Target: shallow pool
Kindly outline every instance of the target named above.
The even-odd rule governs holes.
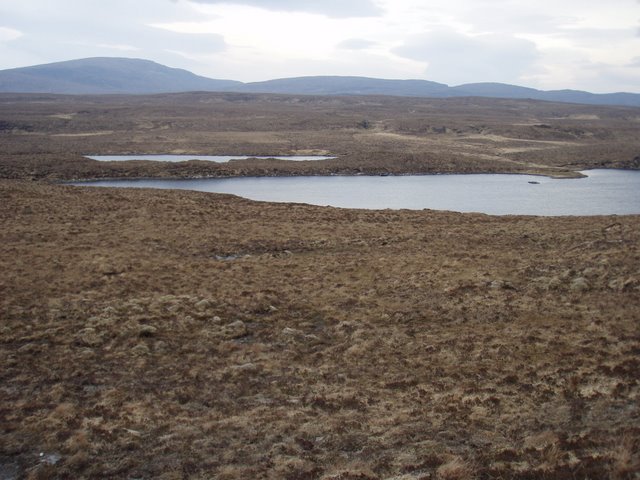
[[[516,214],[551,216],[576,215],[640,214],[640,171],[624,170],[591,170],[582,172],[588,177],[576,179],[553,179],[540,176],[493,174],[383,176],[311,176],[289,177],[246,177],[218,179],[161,180],[157,179],[94,181],[74,184],[107,187],[121,187],[179,189],[232,194],[255,200],[278,202],[292,202],[350,208],[379,209],[431,209],[464,212],[478,212],[497,215]]]

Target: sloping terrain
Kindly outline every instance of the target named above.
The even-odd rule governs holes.
[[[0,470],[3,478],[114,478],[327,479],[638,478],[640,443],[639,402],[640,217],[541,218],[504,217],[425,211],[363,211],[251,202],[234,197],[192,192],[96,189],[2,180],[0,184],[0,313],[0,413],[1,421]]]
[[[498,83],[471,83],[453,87],[432,81],[414,79],[410,80],[383,79],[353,76],[313,76],[275,79],[265,81],[244,83],[230,80],[215,80],[196,75],[185,70],[167,67],[148,60],[110,57],[97,57],[0,71],[0,92],[25,93],[94,94],[149,94],[167,92],[209,91],[220,92],[225,91],[303,95],[382,95],[437,98],[478,97],[529,99],[599,105],[615,105],[640,106],[640,94],[623,92],[602,94],[573,90],[544,91],[520,86]]]
[[[0,176],[14,178],[80,179],[84,178],[132,176],[161,177],[265,175],[387,174],[463,172],[468,173],[534,173],[560,177],[577,176],[579,170],[591,168],[640,168],[640,108],[591,106],[504,99],[419,99],[367,96],[341,97],[233,93],[219,94],[202,92],[148,96],[68,96],[25,94],[21,95],[0,95]],[[339,157],[335,160],[299,162],[251,160],[219,164],[208,162],[187,162],[170,164],[154,162],[99,162],[86,159],[83,154],[174,153],[212,155],[247,155],[330,154]]]
[[[0,95],[0,479],[53,478],[413,480],[638,478],[640,467],[640,216],[535,218],[426,211],[369,211],[254,202],[231,196],[182,191],[103,189],[49,183],[76,178],[464,172],[527,172],[568,177],[587,167],[640,168],[639,108],[557,104],[534,101],[191,93],[149,96]],[[101,153],[336,154],[338,159],[315,162],[250,160],[228,163],[96,162],[81,155]]]
[[[0,92],[29,92],[70,94],[147,94],[165,92],[198,91],[218,91],[227,89],[239,83],[227,80],[216,80],[198,76],[185,70],[168,67],[148,60],[124,58],[96,57],[0,71]]]

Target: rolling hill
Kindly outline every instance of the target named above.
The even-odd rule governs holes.
[[[242,83],[228,80],[216,80],[199,76],[185,70],[165,66],[148,60],[123,58],[97,57],[5,70],[0,71],[0,92],[35,93],[86,94],[144,94],[201,90],[208,91],[219,91]]]
[[[596,94],[584,91],[570,90],[546,91],[500,83],[472,83],[451,87],[445,84],[424,80],[393,80],[351,76],[314,76],[276,79],[266,81],[245,83],[237,81],[212,79],[196,75],[186,70],[167,67],[149,60],[125,58],[97,57],[5,70],[0,70],[0,92],[80,94],[147,94],[171,92],[204,91],[322,95],[383,95],[445,98],[450,97],[482,97],[527,99],[600,105],[640,106],[640,94],[624,93]]]

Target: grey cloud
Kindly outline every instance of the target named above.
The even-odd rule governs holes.
[[[312,0],[189,0],[197,3],[216,4],[237,4],[257,7],[269,10],[282,11],[291,11],[322,14],[331,17],[337,18],[360,17],[376,16],[381,14],[381,10],[377,6],[372,0],[326,0],[322,1]]]
[[[630,63],[626,65],[629,67],[636,68],[640,68],[640,56],[636,56],[638,57],[634,57]]]
[[[571,28],[565,27],[557,30],[556,36],[571,39],[573,44],[584,45],[592,45],[599,46],[616,41],[622,41],[634,38],[638,33],[632,28]]]
[[[470,36],[447,30],[437,30],[411,39],[404,45],[395,49],[394,53],[404,57],[428,63],[427,74],[430,79],[450,84],[493,81],[504,82],[518,82],[519,77],[532,67],[539,55],[533,42],[511,36],[491,35]]]
[[[178,33],[148,26],[153,23],[167,20],[186,21],[195,19],[191,6],[169,1],[139,0],[135,3],[125,0],[112,0],[108,6],[96,7],[95,3],[82,0],[66,0],[68,9],[57,8],[46,0],[33,0],[34,4],[41,4],[39,9],[27,9],[19,5],[13,8],[6,5],[0,6],[0,17],[10,26],[21,31],[24,35],[9,43],[2,54],[17,58],[21,56],[30,62],[37,63],[95,56],[136,56],[184,68],[194,67],[194,63],[175,52],[187,52],[195,54],[212,54],[225,49],[226,45],[223,36],[215,34],[196,34]]]
[[[369,40],[357,38],[352,38],[343,41],[337,45],[338,48],[350,50],[362,50],[377,45],[377,43]]]
[[[567,17],[554,16],[531,12],[525,13],[520,11],[521,7],[517,10],[510,10],[507,5],[501,4],[497,5],[483,6],[479,9],[476,5],[469,10],[461,15],[464,20],[475,27],[476,31],[487,31],[509,33],[551,33],[563,25],[568,23],[572,23],[574,19]]]
[[[585,65],[584,70],[583,81],[586,89],[597,92],[612,92],[611,85],[616,85],[615,91],[624,91],[628,92],[639,93],[638,85],[640,84],[636,68],[640,66],[640,57],[636,57],[632,63],[623,67],[604,63],[592,63]]]
[[[188,52],[196,54],[210,54],[222,51],[226,48],[223,36],[212,34],[183,34],[150,27],[140,27],[135,30],[121,28],[116,31],[104,32],[97,32],[92,36],[76,36],[76,32],[70,35],[63,33],[41,35],[37,33],[29,33],[12,42],[11,48],[47,58],[66,59],[97,56],[128,56],[133,55],[162,62],[171,61],[175,64],[179,60],[174,52]],[[125,45],[129,50],[117,48]]]
[[[166,50],[172,50],[198,53],[213,53],[222,51],[227,47],[223,36],[216,34],[208,34],[180,33],[152,28],[145,29],[148,35],[143,42],[139,43],[146,49],[159,48]]]

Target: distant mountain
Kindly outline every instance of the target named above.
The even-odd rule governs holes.
[[[550,101],[602,105],[640,106],[640,94],[626,93],[598,94],[574,90],[545,91],[503,83],[476,83],[450,87],[445,84],[423,80],[389,80],[361,77],[317,76],[278,79],[260,82],[247,83],[233,87],[233,91],[240,91],[256,93],[306,94],[311,95],[386,95],[445,98],[456,97],[483,97],[521,99],[532,99]]]
[[[305,94],[314,95],[381,95],[404,96],[421,96],[426,97],[445,96],[449,89],[447,85],[430,81],[420,80],[390,80],[364,77],[346,76],[315,76],[311,77],[296,77],[248,83],[234,88],[236,90],[259,93]]]
[[[82,94],[112,94],[116,93],[141,94],[193,91],[197,90],[216,91],[232,87],[242,83],[228,80],[216,80],[198,76],[188,71],[169,67],[147,60],[139,59],[104,57],[97,57],[5,70],[0,71],[0,92]]]
[[[202,91],[322,95],[387,95],[446,98],[451,97],[484,97],[540,100],[600,105],[640,106],[640,94],[626,93],[595,94],[576,90],[545,91],[513,85],[498,83],[473,83],[450,87],[444,84],[425,80],[390,80],[364,77],[344,76],[316,76],[287,78],[247,83],[229,80],[217,80],[199,76],[185,70],[167,67],[148,60],[124,58],[103,57],[75,60],[0,71],[0,92],[33,93],[92,94],[120,93],[127,94],[145,94],[171,92]]]
[[[533,99],[549,101],[587,104],[602,105],[615,105],[640,106],[640,94],[626,93],[622,93],[596,94],[584,91],[572,90],[560,90],[544,91],[531,88],[499,83],[472,83],[449,88],[453,92],[448,96],[474,96],[500,98],[527,99]]]

